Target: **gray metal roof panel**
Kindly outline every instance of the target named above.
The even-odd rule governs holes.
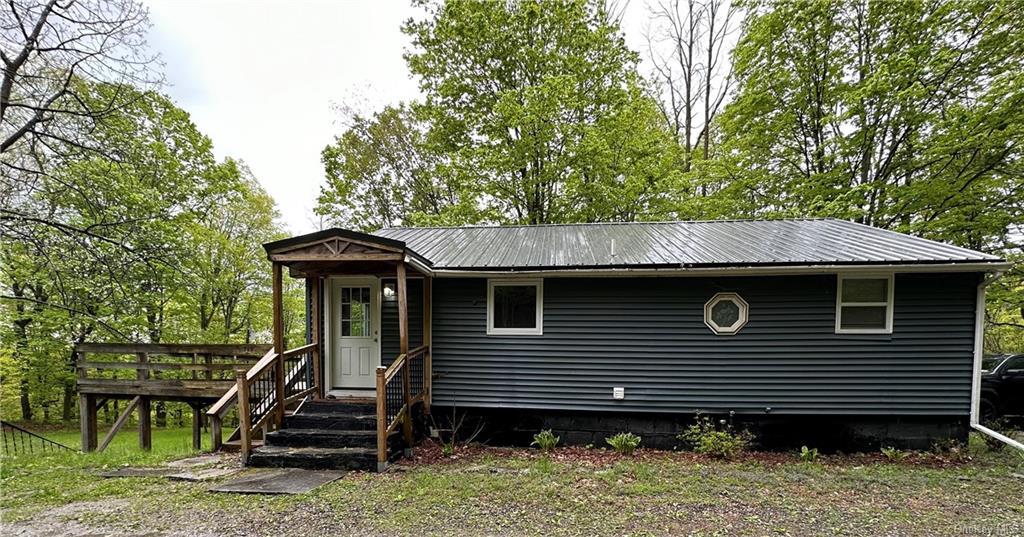
[[[529,226],[482,226],[415,228],[390,228],[377,231],[375,235],[404,242],[412,250],[432,262],[436,269],[539,269],[654,266],[745,266],[753,265],[998,262],[1002,260],[996,256],[908,235],[836,219],[790,219],[786,220],[739,220],[632,223],[576,224]]]

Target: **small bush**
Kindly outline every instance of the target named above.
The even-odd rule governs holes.
[[[986,423],[985,426],[990,429],[999,432],[1007,431],[1011,425],[1006,418],[997,418]],[[986,434],[982,434],[982,437],[988,450],[991,451],[1000,451],[1007,445],[1000,440],[999,440]]]
[[[692,450],[698,453],[722,459],[729,459],[746,450],[752,441],[752,435],[746,431],[736,431],[731,424],[723,420],[716,424],[710,417],[698,415],[694,423],[677,436]]]
[[[909,453],[895,448],[890,446],[891,447],[883,447],[881,451],[888,461],[897,463],[902,461],[906,459],[909,455]]]
[[[806,446],[802,446],[800,453],[800,458],[802,462],[812,463],[817,461],[819,456],[819,452],[817,448],[810,449]]]
[[[550,429],[544,430],[534,435],[532,445],[537,446],[542,451],[550,451],[556,447],[560,441],[560,437],[554,435],[552,431]]]
[[[962,443],[954,439],[948,439],[935,442],[932,446],[931,451],[935,456],[947,458],[956,461],[964,461],[970,458],[968,447]]]
[[[641,444],[641,437],[628,432],[624,432],[605,439],[606,441],[616,452],[627,455],[632,454],[636,448]]]

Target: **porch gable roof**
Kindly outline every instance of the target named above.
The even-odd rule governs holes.
[[[331,228],[315,232],[266,243],[263,246],[270,260],[288,265],[299,263],[356,261],[373,262],[403,261],[409,255],[429,268],[431,262],[408,248],[404,241],[338,228]]]

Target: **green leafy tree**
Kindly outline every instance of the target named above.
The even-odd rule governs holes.
[[[328,181],[318,199],[317,212],[339,225],[365,231],[405,224],[456,224],[480,220],[473,190],[454,175],[445,159],[427,147],[425,142],[427,125],[416,117],[407,105],[389,106],[369,117],[353,114],[348,129],[323,151],[322,156]]]
[[[36,177],[20,208],[23,214],[46,214],[42,220],[22,219],[13,240],[0,243],[0,321],[2,409],[17,402],[23,419],[51,418],[50,408],[60,406],[60,417],[73,419],[74,379],[70,365],[72,344],[87,341],[192,342],[269,341],[270,295],[269,269],[259,244],[281,237],[272,200],[240,162],[216,162],[210,140],[198,131],[187,114],[159,93],[95,83],[78,94],[102,102],[116,94],[127,100],[125,107],[109,113],[90,135],[90,144],[105,148],[102,153],[88,151]],[[158,424],[165,419],[167,406],[157,405]],[[293,301],[288,304],[301,315],[303,309]]]
[[[323,153],[328,182],[320,197],[318,212],[336,222],[365,230],[403,224],[434,225],[482,222],[539,223],[670,218],[678,206],[674,199],[686,190],[680,174],[682,154],[636,69],[639,56],[625,45],[618,23],[600,2],[557,1],[421,3],[428,16],[407,22],[402,30],[413,39],[413,49],[405,56],[411,73],[418,78],[425,99],[409,106],[390,107],[370,117],[355,117],[350,127]]]
[[[413,39],[413,49],[406,57],[411,73],[418,78],[426,100],[415,108],[430,125],[428,140],[431,150],[448,156],[457,176],[474,177],[482,192],[481,203],[501,222],[533,224],[603,219],[630,219],[649,216],[649,198],[675,189],[661,183],[671,176],[675,143],[662,126],[656,104],[645,92],[636,70],[638,55],[626,46],[620,28],[602,3],[577,1],[472,2],[456,1],[429,6],[426,20],[408,22],[403,29]]]
[[[1020,222],[1024,205],[1024,180],[1019,161],[1024,122],[1024,25],[1016,14],[1018,6],[1011,2],[959,2],[843,3],[810,1],[751,4],[743,36],[733,53],[739,91],[723,119],[728,156],[738,191],[751,193],[747,212],[761,214],[835,216],[982,249],[998,249],[1009,228]]]

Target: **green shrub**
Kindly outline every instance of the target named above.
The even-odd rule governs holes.
[[[990,421],[985,424],[986,427],[992,430],[999,432],[1009,431],[1010,423],[1006,418],[1001,417]],[[1007,445],[1000,440],[986,434],[982,434],[982,437],[988,450],[991,451],[1000,451]]]
[[[909,453],[895,448],[890,446],[891,447],[883,447],[881,450],[882,454],[891,462],[895,462],[896,463],[901,462],[906,459],[909,455]]]
[[[624,432],[605,439],[606,441],[616,452],[628,455],[633,453],[636,448],[641,444],[641,437],[628,432]]]
[[[942,457],[957,461],[967,461],[970,457],[968,446],[954,439],[948,439],[935,442],[932,446],[931,451],[935,456]]]
[[[535,445],[542,451],[550,451],[556,447],[560,441],[560,437],[554,435],[552,431],[549,429],[547,430],[543,430],[534,435],[531,445]]]
[[[746,431],[736,431],[732,425],[723,420],[716,424],[710,417],[697,415],[694,424],[690,425],[677,437],[685,443],[689,449],[698,453],[722,459],[729,459],[745,451],[753,440],[752,435]]]
[[[811,463],[817,461],[819,453],[817,448],[810,449],[806,446],[802,446],[800,453],[800,457],[801,461]]]

